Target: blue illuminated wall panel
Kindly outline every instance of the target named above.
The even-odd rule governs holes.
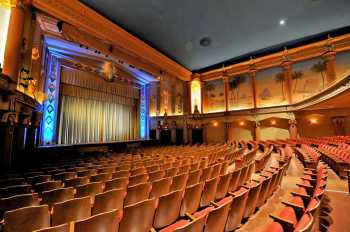
[[[46,75],[45,92],[48,98],[47,101],[45,101],[43,109],[43,118],[41,136],[41,140],[43,145],[48,145],[56,143],[56,134],[57,120],[59,89],[60,66],[57,57],[48,54],[48,61],[46,71]]]
[[[141,87],[140,92],[140,138],[143,139],[148,139],[149,127],[148,113],[149,109],[149,85],[145,85]]]

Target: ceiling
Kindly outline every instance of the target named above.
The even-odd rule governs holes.
[[[100,13],[142,40],[192,71],[199,71],[219,63],[262,49],[340,28],[350,26],[350,0],[344,0],[222,0],[218,1],[208,0],[150,0],[146,1],[126,0],[80,0],[85,4]],[[199,41],[204,37],[209,37],[212,43],[207,47],[200,46]],[[279,23],[281,19],[285,19],[285,25],[281,27]]]

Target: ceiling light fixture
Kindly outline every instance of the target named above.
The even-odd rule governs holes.
[[[284,26],[286,24],[286,20],[285,19],[281,19],[279,22],[280,27],[281,26]]]

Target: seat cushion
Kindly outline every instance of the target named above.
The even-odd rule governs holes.
[[[297,220],[296,215],[293,208],[291,207],[287,207],[285,208],[279,213],[279,217],[282,217],[280,218],[285,219],[289,221],[293,222],[294,226],[297,222]]]
[[[188,220],[180,220],[166,227],[159,231],[162,232],[171,232],[178,228],[182,227],[188,224],[189,223],[191,222]]]
[[[295,231],[305,231],[310,225],[311,227],[311,220],[312,220],[308,214],[304,214],[298,222],[295,227]]]
[[[269,226],[266,227],[265,232],[282,232],[284,231],[282,225],[276,222],[272,222]]]
[[[208,207],[195,213],[192,215],[196,218],[198,218],[208,214],[208,213],[214,209],[214,207]]]

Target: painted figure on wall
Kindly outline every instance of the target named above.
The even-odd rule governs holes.
[[[183,97],[181,93],[177,93],[176,98],[176,114],[182,114],[183,108]]]

